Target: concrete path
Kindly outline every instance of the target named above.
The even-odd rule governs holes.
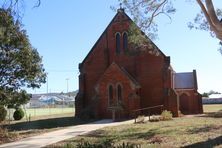
[[[135,120],[131,120],[122,122],[112,122],[112,120],[107,120],[109,119],[105,120],[102,120],[94,122],[88,124],[73,126],[68,127],[64,129],[58,130],[51,132],[46,133],[41,135],[31,137],[23,139],[19,141],[6,144],[0,145],[0,148],[38,148],[46,146],[67,139],[80,135],[85,134],[94,130],[96,130],[104,127],[113,126],[124,124],[133,123],[134,121]]]

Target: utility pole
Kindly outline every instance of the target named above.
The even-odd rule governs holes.
[[[46,77],[47,85],[47,91],[46,89],[48,95],[48,73],[46,73]]]
[[[68,94],[69,89],[68,91],[69,88],[69,83],[68,85],[69,78],[66,78],[67,84],[67,96]],[[62,107],[62,111],[63,113],[64,103],[64,96],[62,102],[63,103]]]
[[[66,78],[67,84],[67,95],[68,93],[69,89],[68,91],[69,87],[69,83],[68,85],[69,78]]]

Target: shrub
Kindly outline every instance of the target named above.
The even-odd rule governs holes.
[[[24,116],[24,111],[20,108],[16,109],[16,110],[13,115],[14,120],[21,120]]]
[[[79,143],[78,143],[76,147],[79,148],[140,148],[141,146],[139,145],[127,143],[123,142],[122,144],[117,144],[115,145],[111,139],[106,139],[99,142],[100,143],[95,143],[93,144],[87,141],[82,141]],[[71,148],[69,147],[73,145],[66,145],[66,148]]]
[[[183,114],[182,113],[179,109],[178,113],[179,117],[183,117],[185,115]]]
[[[7,111],[4,106],[0,106],[0,122],[4,121],[7,115]]]
[[[64,148],[75,148],[73,147],[75,146],[70,143],[66,143],[68,144],[64,145]]]
[[[152,122],[156,122],[160,121],[160,117],[158,116],[151,116],[150,120],[148,121]]]
[[[139,115],[136,119],[136,123],[144,123],[145,121],[145,116],[141,115],[140,117]]]
[[[164,110],[161,114],[161,120],[165,121],[168,120],[172,120],[173,118],[173,116],[171,112],[170,111]]]

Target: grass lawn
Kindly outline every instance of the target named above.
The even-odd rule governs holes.
[[[32,117],[39,116],[53,115],[57,114],[61,114],[72,113],[74,114],[74,108],[35,108],[33,109],[26,109],[26,112],[28,116],[31,115]]]
[[[32,120],[43,119],[52,118],[60,116],[64,116],[64,115],[66,116],[68,114],[72,114],[74,117],[75,108],[28,108],[30,109],[26,109],[26,114],[28,115],[24,117],[21,121],[28,120],[30,116],[31,121]],[[8,119],[9,117],[9,113],[10,111],[10,117],[11,121],[13,119],[13,115],[14,109],[9,109],[11,110],[8,110]]]
[[[15,141],[24,138],[32,136],[51,131],[66,127],[84,123],[86,123],[75,118],[74,117],[74,108],[37,108],[35,109],[27,109],[26,112],[28,116],[31,115],[31,121],[27,122],[28,118],[24,117],[22,120],[18,121],[11,121],[9,125],[9,121],[6,121],[2,126],[6,128],[0,128],[0,144]],[[12,120],[13,111],[11,108],[11,118]]]
[[[143,148],[150,147],[212,147],[219,144],[222,148],[222,110],[222,105],[204,105],[204,111],[210,113],[202,116],[186,117],[176,118],[170,121],[151,122],[147,122],[143,124],[131,124],[112,127],[107,127],[90,133],[85,135],[80,136],[57,143],[47,147],[62,147],[67,146],[76,147],[77,144],[83,142],[88,142],[93,144],[98,143],[106,143],[103,141],[111,141],[116,144],[128,143],[140,145]],[[219,111],[220,112],[212,113],[215,111]]]
[[[208,105],[203,105],[203,109],[205,113],[214,112],[216,112],[222,110],[222,104],[206,104]]]
[[[88,122],[84,121],[78,119],[73,116],[73,113],[69,114],[65,114],[62,116],[55,115],[47,118],[41,119],[37,119],[30,122],[21,121],[19,122],[12,122],[10,125],[6,124],[3,125],[4,129],[0,127],[0,144],[9,142],[16,141],[20,139],[32,136],[41,134],[47,132],[56,130],[67,127],[82,124],[86,123]]]

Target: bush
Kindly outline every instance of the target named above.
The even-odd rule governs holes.
[[[14,120],[21,120],[24,116],[24,111],[20,108],[16,109],[16,110],[13,115]]]
[[[183,117],[184,115],[179,109],[178,113],[179,117]]]
[[[7,115],[7,111],[4,106],[0,106],[0,122],[4,121]]]
[[[97,143],[95,143],[93,144],[87,141],[83,141],[83,140],[79,143],[78,143],[76,147],[79,148],[140,148],[141,146],[139,145],[127,143],[123,142],[122,144],[116,144],[110,139],[105,139]],[[73,145],[66,145],[66,148],[70,148],[70,146],[72,147]]]
[[[161,120],[165,121],[168,120],[172,120],[173,118],[173,116],[171,112],[170,111],[164,110],[161,114]]]
[[[161,120],[159,116],[153,116],[155,115],[151,116],[150,120],[148,121],[153,122],[157,122]]]
[[[145,116],[141,115],[140,117],[139,115],[136,119],[136,123],[144,123],[145,121]]]

